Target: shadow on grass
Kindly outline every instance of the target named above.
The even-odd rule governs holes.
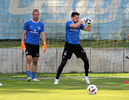
[[[66,90],[86,90],[87,86],[88,86],[84,80],[85,79],[60,79],[60,83],[58,85],[54,85],[54,79],[43,79],[39,82],[28,82],[25,80],[0,80],[0,84],[1,83],[4,85],[0,87],[0,94],[5,94],[5,93],[9,94],[18,93],[54,93],[50,90],[55,90],[56,93],[56,90],[61,90],[59,91]],[[96,78],[98,79],[93,78],[95,79],[90,79],[91,83],[91,84],[95,84],[98,88],[100,90],[129,90],[129,84],[124,84],[122,83],[126,80],[129,80],[129,79],[125,78]]]

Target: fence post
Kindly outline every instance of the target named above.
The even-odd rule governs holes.
[[[124,48],[123,51],[123,72],[125,72],[125,59]]]

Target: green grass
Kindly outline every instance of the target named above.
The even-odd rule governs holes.
[[[87,48],[128,48],[129,46],[129,42],[127,42],[124,40],[81,40],[80,43],[82,46],[82,47]],[[21,42],[20,38],[19,40],[12,40],[8,39],[6,40],[0,40],[0,48],[20,48],[21,46]],[[47,48],[63,48],[65,43],[65,41],[63,40],[57,40],[51,39],[47,39]],[[42,48],[42,40],[40,40],[40,45]]]
[[[110,73],[106,72],[108,73],[92,73],[90,72],[88,76],[91,78],[117,78],[115,77],[120,78],[125,78],[129,77],[129,73],[114,73],[108,72]],[[25,79],[26,77],[26,73],[10,73],[2,74],[1,72],[0,76],[0,80],[7,79]],[[82,78],[86,75],[83,73],[79,73],[75,72],[77,73],[62,73],[60,77],[63,78],[68,78],[66,79],[71,78]],[[38,73],[36,74],[37,78],[55,78],[56,74],[54,73]]]
[[[54,85],[54,79],[43,79],[39,82],[28,82],[25,80],[0,80],[0,81],[3,85],[4,86],[0,86],[0,100],[129,100],[129,84],[123,84],[124,81],[127,80],[129,81],[129,79],[127,78],[91,78],[90,80],[92,84],[94,84],[98,87],[98,91],[96,95],[88,95],[86,88],[88,86],[83,79],[60,79],[60,83],[58,85]]]

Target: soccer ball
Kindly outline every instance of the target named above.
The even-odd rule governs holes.
[[[92,18],[88,18],[90,19],[85,20],[85,24],[88,26],[92,26],[94,20]]]
[[[93,95],[95,95],[96,94],[98,89],[97,89],[96,85],[92,84],[88,86],[87,89],[88,94]]]

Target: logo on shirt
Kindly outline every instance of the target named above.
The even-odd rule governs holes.
[[[76,29],[75,29],[71,29],[71,31],[80,31]]]
[[[30,26],[31,29],[33,26]]]
[[[30,33],[34,33],[38,34],[40,32],[35,31],[37,30],[35,28],[34,31],[30,31]]]
[[[41,29],[39,25],[38,29],[40,30]]]

